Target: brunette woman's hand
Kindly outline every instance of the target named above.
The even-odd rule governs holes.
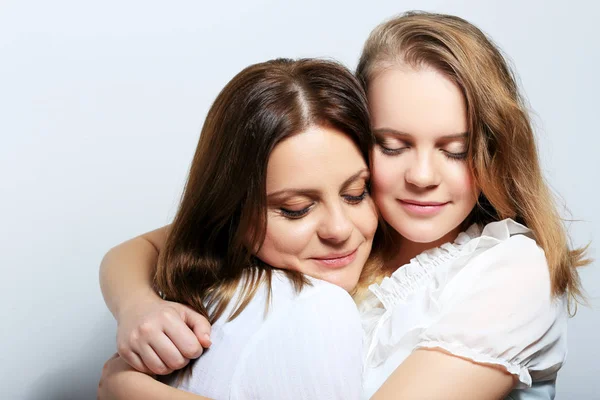
[[[140,372],[165,375],[182,368],[192,359],[198,358],[202,354],[203,350],[211,345],[210,336],[210,324],[207,319],[187,306],[177,303],[163,300],[155,295],[133,305],[122,308],[118,317],[117,343],[118,353],[127,363]]]
[[[141,380],[145,379],[152,378],[137,371],[124,361],[118,354],[114,354],[104,365],[102,372],[101,378],[98,385],[97,400],[109,400],[130,399],[132,394],[131,392]]]
[[[100,381],[98,386],[97,397],[98,400],[163,400],[167,399],[172,400],[212,400],[201,396],[169,386],[156,380],[154,376],[147,375],[135,370],[128,364],[116,353],[105,363]]]

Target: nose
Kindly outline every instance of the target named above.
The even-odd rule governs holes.
[[[414,160],[406,171],[405,176],[406,181],[411,184],[420,188],[428,188],[436,186],[439,184],[439,177],[437,169],[430,154],[421,153],[417,155]]]
[[[318,236],[322,239],[337,244],[342,243],[349,239],[355,226],[348,216],[343,204],[337,204],[334,206],[328,207],[327,212],[323,214],[323,219],[319,227]]]

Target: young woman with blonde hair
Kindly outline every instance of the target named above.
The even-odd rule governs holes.
[[[369,291],[356,294],[367,339],[363,370],[363,398],[384,399],[481,399],[518,398],[553,398],[555,378],[566,356],[566,325],[569,303],[581,296],[577,268],[586,264],[584,249],[571,249],[557,209],[541,173],[532,127],[515,79],[499,49],[477,27],[455,16],[415,12],[396,17],[375,28],[367,41],[356,72],[367,93],[376,143],[371,153],[372,195],[383,219],[376,241],[383,247],[383,262]],[[128,287],[149,288],[149,281],[132,277],[129,271],[151,271],[156,253],[138,251],[131,242],[110,252],[103,265],[103,277],[127,276]],[[156,300],[143,318],[122,316],[136,327],[143,319],[162,328],[159,311],[165,307]],[[106,283],[104,291],[109,305],[116,297]],[[116,272],[117,267],[129,264],[126,272]],[[133,304],[142,304],[142,296],[134,296]],[[164,360],[174,353],[164,351],[159,356]]]

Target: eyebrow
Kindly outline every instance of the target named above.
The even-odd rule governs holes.
[[[373,134],[380,134],[389,133],[400,136],[406,136],[411,137],[414,135],[394,129],[390,128],[379,128],[377,129],[373,129]],[[459,139],[468,138],[468,132],[464,132],[462,133],[456,133],[442,136],[437,139],[446,139],[444,140],[453,139]]]
[[[303,195],[306,196],[314,196],[320,192],[318,190],[310,189],[285,189],[268,194],[267,197],[270,201],[274,198],[278,198],[282,197]],[[341,187],[342,190],[346,189],[349,185],[355,181],[365,173],[369,173],[369,168],[363,168],[345,180]]]

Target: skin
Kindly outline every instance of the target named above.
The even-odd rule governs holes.
[[[278,268],[298,271],[310,276],[333,283],[349,291],[355,287],[363,267],[370,253],[372,241],[377,225],[377,216],[374,204],[367,191],[367,184],[370,174],[367,166],[355,144],[344,134],[331,128],[313,127],[307,131],[289,138],[276,146],[270,157],[267,168],[268,221],[265,239],[257,255],[263,261]]]
[[[204,400],[209,398],[182,391],[160,383],[152,376],[141,373],[134,369],[117,354],[114,354],[104,365],[101,379],[99,383],[97,394],[97,398],[101,400],[116,400],[120,399],[137,400],[160,399],[191,400]]]
[[[459,88],[442,74],[433,69],[425,67],[416,70],[410,66],[404,65],[381,72],[372,81],[369,87],[369,97],[371,116],[377,143],[372,154],[373,196],[384,219],[396,231],[400,261],[393,260],[395,265],[402,265],[418,254],[425,250],[453,240],[460,231],[460,226],[476,204],[478,192],[474,187],[471,173],[465,161],[467,149],[467,126],[465,102]],[[427,207],[411,206],[410,202],[441,203],[439,207]]]
[[[377,226],[377,212],[367,189],[370,175],[367,165],[358,148],[344,133],[328,127],[314,126],[306,131],[288,138],[277,145],[269,158],[266,180],[268,207],[265,239],[255,255],[263,261],[277,268],[297,271],[351,290],[355,287],[363,267],[370,253],[373,239]],[[169,371],[177,365],[187,364],[195,347],[191,346],[188,353],[175,343],[187,340],[193,343],[194,334],[188,331],[186,337],[178,338],[177,330],[198,320],[190,309],[178,310],[175,303],[170,303],[154,319],[146,320],[126,348],[119,350],[138,361],[150,361],[149,370]],[[135,372],[120,356],[114,356],[105,365],[98,393],[99,399],[120,398],[155,398],[188,399],[195,395],[175,389]],[[166,239],[164,229],[152,233],[151,239]],[[162,360],[158,354],[173,354],[171,360]],[[155,258],[164,241],[153,246]],[[147,337],[151,344],[144,344],[139,335]],[[154,298],[149,296],[148,305],[156,304]],[[199,334],[203,333],[202,324],[196,324]],[[183,316],[180,321],[175,317],[179,311]],[[138,315],[148,316],[143,312]]]
[[[372,155],[372,177],[373,197],[383,217],[396,232],[397,255],[388,261],[388,267],[398,268],[423,251],[455,239],[462,223],[474,207],[479,192],[473,183],[472,174],[462,156],[466,149],[467,120],[464,99],[459,88],[443,74],[426,67],[415,68],[405,65],[398,65],[378,73],[369,85],[369,99],[374,131],[378,140]],[[502,399],[516,384],[515,377],[494,366],[474,363],[447,353],[439,349],[414,351],[392,374],[372,398],[375,399]],[[434,212],[414,205],[406,206],[405,201],[441,203]]]

